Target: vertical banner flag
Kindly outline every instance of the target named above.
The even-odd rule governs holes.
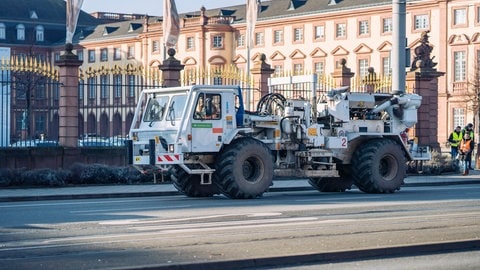
[[[66,13],[66,44],[71,43],[69,44],[73,43],[73,38],[75,31],[80,11],[81,11],[81,7],[83,3],[83,0],[67,0]]]
[[[259,4],[259,0],[247,0],[246,11],[247,34],[247,46],[250,47],[253,45],[254,35],[255,25],[257,20]]]
[[[170,47],[174,47],[177,43],[180,31],[179,18],[174,0],[164,0],[164,4],[163,11],[164,15],[163,18],[163,30],[164,40],[165,46]]]

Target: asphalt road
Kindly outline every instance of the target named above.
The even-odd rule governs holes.
[[[221,196],[204,199],[195,199],[177,196],[74,200],[11,202],[0,203],[0,269],[191,269],[234,269],[284,266],[293,263],[340,263],[344,261],[460,251],[480,250],[480,185],[451,185],[446,186],[406,187],[400,192],[392,194],[367,194],[354,190],[344,193],[321,193],[314,191],[282,192],[268,193],[262,198],[254,200],[231,200]]]

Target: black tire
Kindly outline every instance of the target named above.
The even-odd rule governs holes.
[[[345,166],[337,165],[339,171],[340,177],[336,177],[310,178],[308,182],[314,188],[321,192],[345,192],[346,190],[350,190],[353,184],[353,181],[349,172],[349,168]]]
[[[235,199],[252,199],[260,196],[272,185],[273,173],[273,159],[269,149],[260,141],[250,138],[242,138],[225,148],[218,156],[216,166],[216,171],[214,174],[214,182],[225,196]]]
[[[175,166],[170,170],[171,174],[170,176],[175,188],[180,192],[185,195],[189,197],[211,197],[216,194],[219,194],[218,188],[213,183],[208,185],[204,185],[200,184],[201,180],[201,176],[196,174],[191,175],[185,172],[180,166]],[[205,177],[209,177],[206,174]]]
[[[324,177],[322,178],[310,178],[308,182],[309,182],[310,185],[316,189],[321,192],[344,192],[351,189],[353,182],[351,179],[346,179],[339,177]]]
[[[361,145],[359,147],[352,156],[352,177],[355,184],[361,191],[368,193],[392,193],[399,189],[404,182],[407,168],[405,155],[401,147],[394,141],[387,139],[375,139]]]

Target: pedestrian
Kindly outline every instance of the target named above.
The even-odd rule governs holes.
[[[471,161],[471,157],[472,157],[471,153],[473,149],[473,141],[468,133],[466,133],[460,143],[459,146],[458,150],[460,155],[460,160],[462,161],[464,169],[463,171],[463,175],[468,175],[469,173]]]
[[[450,143],[451,151],[451,156],[453,160],[455,160],[457,156],[458,152],[458,148],[459,144],[462,139],[462,133],[461,126],[457,126],[453,132],[449,135],[448,142]]]
[[[467,163],[470,170],[474,170],[474,169],[471,164],[472,156],[474,141],[474,136],[473,125],[474,124],[470,123],[462,130],[462,139],[464,135],[467,134],[469,135],[472,142],[472,146],[471,150],[466,158],[466,164]],[[467,162],[467,159],[468,160],[470,161]]]

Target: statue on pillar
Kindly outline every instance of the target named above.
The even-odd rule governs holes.
[[[420,44],[414,50],[415,55],[411,66],[410,71],[414,71],[419,68],[430,69],[432,69],[438,64],[432,61],[434,57],[431,57],[431,53],[434,47],[430,44],[428,35],[429,31],[423,31],[421,35],[421,39]]]

